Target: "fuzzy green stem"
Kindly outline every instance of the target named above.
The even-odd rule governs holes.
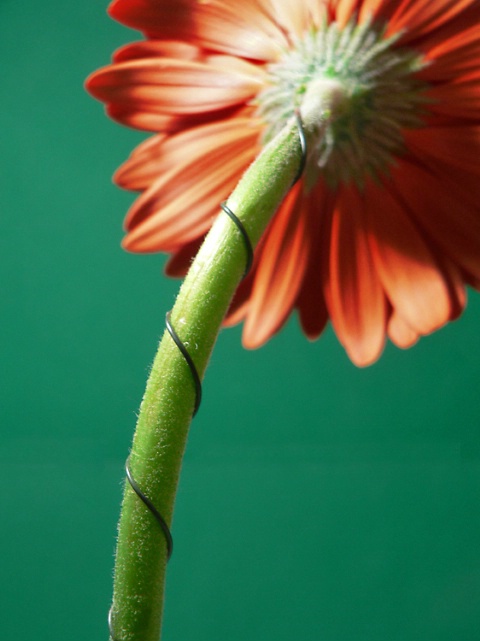
[[[195,388],[189,367],[169,334],[165,332],[153,364],[140,411],[130,457],[130,468],[136,481],[146,496],[151,500],[168,524],[172,521],[173,508],[183,455],[195,400]],[[112,623],[116,641],[158,641],[160,634],[166,562],[166,543],[164,535],[151,513],[126,482],[119,529],[115,572]],[[245,268],[246,250],[242,236],[228,216],[220,214],[200,250],[182,286],[171,315],[171,322],[193,359],[198,373],[202,379],[222,321]],[[227,202],[245,227],[254,248],[291,185],[301,160],[301,147],[296,123],[293,119],[266,147],[244,176]],[[308,145],[317,141],[341,96],[338,85],[326,83],[302,105],[302,119]]]

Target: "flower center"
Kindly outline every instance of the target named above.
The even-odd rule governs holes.
[[[325,23],[320,29],[310,32],[300,39],[277,61],[267,67],[271,85],[258,96],[259,114],[266,122],[265,142],[271,139],[302,104],[303,97],[310,85],[319,80],[334,80],[342,85],[346,98],[329,123],[325,134],[315,147],[315,154],[309,154],[306,182],[307,187],[313,184],[321,171],[329,185],[336,187],[339,183],[353,181],[361,187],[367,174],[376,175],[386,170],[403,148],[402,129],[421,127],[425,101],[424,86],[414,74],[426,64],[418,52],[394,46],[400,34],[384,39],[385,28],[369,20],[358,26],[353,19],[342,29],[335,23]]]

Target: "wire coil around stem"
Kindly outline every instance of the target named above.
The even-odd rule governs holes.
[[[128,457],[125,465],[126,477],[132,489],[156,519],[165,537],[167,549],[167,561],[169,560],[173,551],[173,539],[169,528],[166,522],[151,500],[145,495],[135,480],[131,471]],[[166,329],[182,354],[191,372],[195,387],[195,401],[192,418],[197,414],[202,400],[202,384],[194,362],[185,345],[176,332],[171,322],[170,316],[171,312],[167,312],[165,319]],[[254,252],[247,230],[242,222],[227,205],[225,201],[220,204],[221,209],[227,214],[236,226],[242,236],[246,251],[246,266],[243,278],[247,276],[253,264]],[[305,167],[307,156],[307,142],[300,112],[297,108],[294,113],[296,119],[301,149],[301,158],[297,172],[290,188],[294,186],[302,176]],[[115,636],[113,609],[113,603],[108,613],[108,627],[111,641],[123,641]]]
[[[241,221],[226,204],[226,200],[220,204],[221,209],[227,214],[237,227],[242,236],[245,246],[247,254],[246,262],[246,266],[244,271],[243,278],[247,276],[252,266],[253,262],[254,254],[252,245],[249,237],[245,227]]]
[[[166,313],[165,321],[167,330],[183,356],[191,372],[195,387],[195,403],[192,418],[196,415],[200,406],[202,397],[202,386],[200,378],[194,362],[185,345],[181,340],[172,325],[170,319],[171,313],[170,311]]]
[[[167,549],[167,561],[171,557],[173,550],[173,539],[169,528],[162,516],[153,503],[142,491],[136,482],[132,474],[129,463],[129,457],[126,462],[125,467],[127,478],[133,490],[151,512],[162,530],[165,537]]]

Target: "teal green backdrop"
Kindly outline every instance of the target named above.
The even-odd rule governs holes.
[[[174,518],[175,553],[169,566],[164,639],[182,641],[477,641],[480,636],[480,456],[479,345],[480,295],[470,292],[468,308],[460,320],[405,352],[389,346],[379,363],[361,371],[351,364],[330,330],[316,344],[305,341],[294,318],[280,335],[259,351],[247,352],[240,346],[240,328],[223,331],[206,376],[203,406],[192,427]],[[110,122],[82,87],[86,74],[108,62],[112,50],[138,36],[107,19],[103,0],[64,1],[0,0],[2,164],[0,201],[1,221],[1,331],[0,636],[4,641],[106,641],[116,527],[126,457],[147,372],[178,284],[163,277],[164,256],[131,256],[120,250],[121,221],[133,197],[111,185],[110,176],[142,136]]]

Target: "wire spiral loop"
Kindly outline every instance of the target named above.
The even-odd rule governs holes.
[[[185,345],[181,340],[172,325],[170,319],[171,313],[170,311],[166,313],[165,321],[167,330],[183,356],[191,372],[195,387],[195,403],[192,417],[196,415],[200,406],[202,397],[202,386],[199,374],[193,361]]]
[[[166,522],[161,515],[152,502],[142,491],[133,477],[129,464],[129,458],[128,458],[125,465],[126,475],[131,487],[137,495],[143,502],[155,518],[163,532],[166,541],[167,551],[167,560],[171,557],[173,550],[173,539],[169,528]]]
[[[131,487],[135,493],[155,518],[164,535],[167,548],[167,561],[171,556],[173,549],[173,539],[169,528],[166,522],[151,500],[145,495],[135,480],[131,471],[128,457],[125,466],[126,477]],[[165,319],[166,329],[183,356],[191,372],[195,388],[195,402],[193,412],[193,416],[197,415],[202,399],[202,384],[194,362],[185,345],[180,338],[172,325],[170,317],[171,312],[167,312]],[[254,251],[247,231],[243,223],[227,205],[225,201],[220,204],[221,209],[227,214],[236,226],[242,237],[246,251],[246,267],[244,273],[244,279],[252,267],[254,256]],[[296,184],[302,175],[305,167],[307,156],[307,148],[306,137],[300,112],[297,108],[295,112],[301,149],[301,157],[298,169],[292,184],[291,188]],[[115,636],[114,625],[113,604],[108,613],[108,626],[111,641],[123,641]]]

